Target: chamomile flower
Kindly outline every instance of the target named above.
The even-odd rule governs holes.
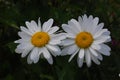
[[[76,19],[70,19],[72,20],[68,21],[68,24],[62,24],[62,27],[63,29],[66,33],[67,38],[62,41],[62,44],[64,47],[62,51],[62,54],[60,55],[71,55],[70,59],[69,57],[69,62],[73,59],[76,54],[78,54],[77,61],[79,67],[82,67],[84,61],[86,63],[89,68],[91,65],[92,60],[95,63],[99,65],[100,63],[99,59],[100,60],[103,60],[102,54],[103,55],[109,56],[110,54],[110,49],[111,51],[110,47],[105,44],[107,42],[111,41],[110,32],[109,33],[108,29],[103,29],[104,23],[99,23],[98,25],[99,19],[98,17],[93,18],[93,17],[91,14],[88,18],[87,15],[83,15],[82,17],[80,16],[78,17],[78,21],[74,20]]]
[[[61,54],[61,50],[58,45],[59,43],[60,45],[61,41],[64,37],[62,33],[60,34],[56,34],[56,31],[60,28],[56,26],[53,26],[52,28],[53,20],[54,19],[49,19],[48,21],[44,22],[44,23],[41,27],[40,17],[38,20],[38,24],[33,20],[30,22],[26,21],[25,23],[27,27],[27,28],[23,26],[20,27],[21,31],[17,33],[19,34],[18,35],[22,38],[20,39],[15,41],[15,43],[19,43],[19,44],[16,49],[15,51],[16,53],[20,53],[22,58],[23,57],[24,57],[28,55],[27,60],[28,64],[35,63],[37,63],[39,60],[40,56],[42,56],[50,63],[48,64],[53,64],[52,54],[54,56],[60,55]]]

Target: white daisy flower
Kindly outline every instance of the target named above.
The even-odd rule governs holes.
[[[25,23],[27,27],[27,28],[23,26],[20,27],[21,31],[17,33],[19,34],[18,35],[22,38],[16,41],[15,42],[15,43],[19,43],[19,44],[16,49],[15,52],[17,53],[21,53],[21,57],[24,57],[28,55],[27,61],[29,63],[27,64],[36,63],[39,61],[39,57],[42,55],[49,63],[49,64],[53,64],[53,60],[51,54],[54,56],[60,55],[61,54],[61,50],[58,45],[59,44],[60,44],[62,39],[64,39],[64,37],[62,33],[60,34],[55,34],[55,32],[60,28],[56,26],[53,26],[52,28],[53,20],[54,19],[49,19],[48,21],[44,22],[44,23],[41,27],[40,17],[38,20],[38,24],[33,20],[30,22],[26,21]]]
[[[107,42],[111,41],[110,32],[106,29],[102,29],[104,25],[104,23],[102,23],[98,24],[99,20],[98,16],[97,18],[96,16],[94,19],[92,15],[88,17],[85,15],[84,14],[81,18],[79,15],[77,22],[75,19],[71,19],[69,22],[68,20],[68,24],[62,24],[62,27],[63,29],[66,33],[67,38],[62,41],[62,44],[64,47],[62,51],[62,54],[60,55],[71,55],[70,60],[69,58],[69,63],[78,52],[77,62],[79,67],[82,67],[83,63],[83,62],[87,62],[86,63],[89,68],[91,65],[91,61],[92,61],[97,64],[98,64],[99,66],[100,62],[99,60],[103,60],[102,54],[103,55],[109,56],[110,54],[110,49],[111,51],[110,47],[105,44]]]

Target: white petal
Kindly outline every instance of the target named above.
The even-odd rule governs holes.
[[[59,27],[55,26],[51,28],[50,28],[48,32],[50,34],[52,34],[56,32],[57,30],[58,32]]]
[[[31,36],[32,34],[28,29],[22,26],[21,27],[20,26],[21,30]]]
[[[69,34],[76,34],[76,33],[71,27],[71,26],[64,24],[62,24],[62,26],[63,30]]]
[[[72,23],[74,22],[68,21],[68,25],[67,26],[76,34],[78,34],[80,31],[74,26],[77,26]]]
[[[47,59],[47,60],[49,64],[53,64],[53,62],[52,55],[51,57]]]
[[[38,30],[38,25],[37,24],[33,19],[31,22],[31,26],[33,26],[33,29],[35,32],[40,30]]]
[[[73,31],[74,29],[74,32],[79,33],[81,31],[81,27],[78,22],[74,19],[70,19],[72,20],[68,21],[68,25],[70,26]]]
[[[82,21],[84,22],[83,25],[84,27],[85,25],[85,31],[90,32],[92,35],[95,29],[96,25],[94,25],[94,23],[93,16],[91,14],[86,21]]]
[[[36,54],[38,54],[38,49],[35,47],[34,47],[30,54],[30,58],[33,62],[36,57]]]
[[[92,32],[93,28],[93,22],[92,21],[93,17],[91,16],[90,16],[84,21],[83,22],[82,27],[83,25],[83,30],[88,32]]]
[[[44,55],[45,59],[48,59],[46,60],[50,63],[48,64],[53,64],[52,56],[50,54],[48,50],[44,47],[43,50],[43,57]]]
[[[46,45],[47,48],[53,52],[57,54],[55,55],[60,55],[61,54],[61,50],[58,46],[54,45]]]
[[[41,32],[41,25],[40,16],[38,19],[38,28]]]
[[[90,23],[89,19],[88,19],[86,14],[82,16],[83,20],[82,27],[83,31],[89,31],[87,29],[92,25],[88,25],[89,21]]]
[[[59,47],[54,45],[47,45],[45,46],[53,51],[60,51]]]
[[[97,26],[98,22],[99,22],[99,18],[97,17],[96,16],[93,20],[95,26]]]
[[[78,17],[78,21],[81,27],[83,20],[81,16]]]
[[[77,49],[71,56],[68,61],[69,62],[73,59],[76,54],[78,53],[79,49]]]
[[[46,32],[48,32],[48,31],[51,27],[53,23],[53,19],[52,18],[50,19],[46,22],[43,24],[42,30]]]
[[[109,56],[110,54],[111,49],[106,45],[104,44],[99,44],[100,48],[93,48],[95,49],[99,52],[104,55]],[[100,56],[99,54],[98,56]],[[101,57],[101,59],[102,59],[102,58]]]
[[[15,52],[19,54],[23,52],[22,49],[17,48],[16,47]]]
[[[84,22],[85,20],[85,23],[87,19],[87,15],[85,13],[82,17]]]
[[[91,21],[92,25],[91,26],[92,30],[90,32],[93,34],[95,31],[97,27],[98,21],[99,23],[99,19],[100,18],[96,17]]]
[[[84,58],[79,58],[78,56],[77,60],[78,66],[80,67],[84,66],[83,65]]]
[[[106,42],[110,42],[111,41],[111,37],[105,41]]]
[[[91,14],[89,17],[90,22],[91,21],[93,20],[93,16]]]
[[[76,19],[71,19],[71,22],[75,23],[73,24],[76,25],[76,29],[78,29],[78,31],[81,31],[81,26],[78,21],[74,20]]]
[[[18,34],[21,38],[27,40],[25,39],[30,39],[31,37],[31,36],[24,32],[18,32]]]
[[[110,56],[110,51],[109,51],[104,48],[99,49],[101,50],[96,50],[99,52],[104,55],[109,56]]]
[[[58,34],[50,35],[51,37],[51,39],[58,40],[62,40],[66,38],[66,34],[64,33],[60,33]]]
[[[93,49],[97,49],[97,50],[101,49],[101,46],[98,44],[93,43],[91,46]]]
[[[39,49],[37,47],[33,49],[30,55],[31,60],[35,63],[37,63],[39,60],[40,52],[39,54]]]
[[[27,42],[28,43],[22,43],[17,46],[17,48],[22,49],[24,49],[22,50],[29,48],[27,47],[34,46],[32,44]]]
[[[28,55],[27,59],[27,63],[30,64],[32,64],[33,61],[30,59],[30,55]]]
[[[62,50],[61,56],[63,56],[68,55],[68,51],[70,46],[66,46],[68,47],[64,47]]]
[[[100,44],[101,47],[108,51],[111,51],[111,48],[105,44]]]
[[[92,55],[93,54],[96,58],[98,56],[97,52],[93,49],[90,47],[89,49]]]
[[[70,55],[74,53],[78,48],[76,45],[71,45],[66,47],[65,46],[62,50],[61,56],[62,54],[62,56],[66,55]]]
[[[78,55],[80,59],[84,58],[84,49],[80,49],[79,54],[80,55]]]
[[[54,45],[60,44],[62,42],[59,40],[51,39],[53,40],[50,40],[49,44]]]
[[[91,52],[90,54],[89,50],[86,50],[85,54],[85,58],[87,66],[90,67],[91,65],[91,54],[90,56]]]
[[[97,58],[102,61],[103,59],[102,55],[99,53]]]
[[[54,57],[55,55],[55,57],[59,55],[58,53],[51,50],[52,49],[47,48]]]
[[[23,39],[19,39],[19,40],[14,41],[14,43],[22,43],[23,41]]]
[[[26,39],[28,38],[24,39],[20,39],[15,41],[14,43],[30,43],[30,39]]]
[[[103,35],[110,35],[110,31],[107,31],[102,34]]]
[[[32,33],[36,32],[34,30],[34,26],[32,26],[30,22],[26,21],[25,23],[27,27],[30,31]]]
[[[97,44],[105,43],[105,42],[112,37],[109,36],[102,36],[94,40],[94,43]]]
[[[69,38],[70,38],[74,39],[76,36],[77,35],[71,34],[66,34],[66,37]]]
[[[100,62],[97,58],[92,55],[91,54],[91,58],[93,62],[99,65],[100,63]]]
[[[67,46],[73,44],[74,44],[74,40],[72,39],[66,39],[61,41],[63,42],[61,43],[63,46]]]
[[[21,55],[21,57],[25,57],[27,54],[28,56],[28,54],[33,48],[33,46],[28,46],[27,49],[23,50],[23,51]]]
[[[101,31],[104,26],[104,23],[99,23],[101,24],[98,24],[96,29],[94,30],[93,35],[96,35],[94,34],[98,32]]]
[[[49,52],[46,47],[41,48],[43,49],[43,55],[46,59],[51,57]]]
[[[95,39],[102,35],[104,32],[109,31],[107,29],[103,29],[99,32],[98,32],[93,36],[94,38]]]
[[[39,50],[36,51],[39,52],[34,55],[34,59],[33,62],[36,63],[39,61],[40,57],[40,55],[41,55],[43,51],[42,48],[38,48],[40,49],[36,48]]]

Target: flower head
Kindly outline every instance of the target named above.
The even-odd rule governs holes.
[[[102,55],[110,56],[108,55],[110,55],[110,51],[111,49],[104,43],[111,41],[110,33],[107,29],[103,29],[104,23],[99,23],[98,25],[99,19],[100,18],[96,17],[94,19],[92,15],[88,17],[85,15],[84,14],[81,18],[79,15],[77,22],[75,19],[70,19],[72,20],[68,21],[68,24],[62,24],[62,27],[63,29],[66,33],[67,38],[62,41],[62,44],[64,47],[62,51],[62,54],[60,55],[71,55],[71,56],[69,60],[69,63],[78,52],[77,63],[78,61],[78,66],[82,68],[83,62],[87,62],[86,63],[89,68],[91,65],[91,61],[92,61],[97,64],[99,65],[100,63],[100,61],[98,61],[103,59]]]
[[[54,19],[49,19],[48,21],[44,22],[44,23],[41,27],[40,17],[38,20],[38,24],[33,20],[30,22],[26,21],[25,23],[27,27],[27,28],[23,26],[20,27],[21,31],[17,33],[19,34],[18,35],[22,38],[20,39],[15,41],[15,43],[19,43],[19,44],[16,49],[16,51],[15,49],[16,53],[21,53],[21,57],[24,57],[28,55],[27,61],[29,63],[27,64],[36,63],[38,62],[41,55],[51,64],[53,64],[53,60],[51,54],[54,56],[60,55],[61,53],[61,51],[58,45],[59,44],[60,44],[62,39],[64,39],[64,37],[62,33],[60,34],[56,34],[55,32],[60,28],[56,26],[53,26],[52,28],[53,20]]]

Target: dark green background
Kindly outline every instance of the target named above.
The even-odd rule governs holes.
[[[120,72],[120,0],[0,0],[0,80],[120,80],[119,74]],[[66,22],[72,18],[76,19],[83,14],[92,15],[96,18],[96,16],[100,18],[100,22],[104,22],[105,24],[105,28],[107,28],[111,31],[112,41],[108,44],[111,48],[112,49],[111,54],[111,56],[107,57],[105,55],[103,60],[99,66],[93,63],[92,62],[92,67],[88,68],[85,63],[82,68],[78,68],[76,58],[75,58],[69,63],[68,64],[68,60],[70,56],[58,57],[54,57],[54,63],[53,65],[49,65],[47,61],[44,59],[40,59],[38,63],[36,64],[28,65],[26,61],[26,58],[21,58],[21,56],[20,55],[15,53],[14,51],[16,47],[16,44],[12,43],[19,38],[17,34],[19,30],[19,26],[21,25],[25,26],[25,21],[35,20],[36,22],[38,19],[38,17],[42,17],[41,18],[42,23],[50,18],[54,18],[55,22],[54,21],[54,25],[58,25],[61,29],[61,24]]]

